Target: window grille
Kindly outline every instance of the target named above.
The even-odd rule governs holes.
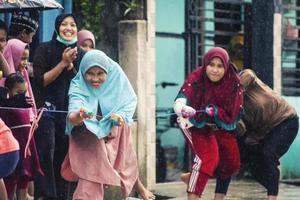
[[[282,10],[282,41],[283,39],[282,48],[282,94],[288,96],[300,96],[300,40],[299,36],[300,22],[300,0],[290,0],[288,1],[283,1]]]

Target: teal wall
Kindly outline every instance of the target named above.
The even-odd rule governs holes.
[[[288,152],[282,157],[281,162],[282,179],[287,179],[291,180],[296,179],[300,180],[300,167],[299,163],[300,157],[299,151],[300,153],[300,136],[299,131],[297,136],[290,148]],[[296,62],[297,52],[293,51],[284,51],[283,49],[282,56],[282,67],[291,68],[295,68],[296,66]],[[282,22],[283,34],[288,18],[290,22],[294,27],[296,24],[296,17],[297,15],[295,10],[290,9],[288,10],[284,10],[282,18]],[[294,97],[290,96],[288,97],[284,97],[290,104],[294,106],[297,111],[298,114],[300,114],[300,97]],[[297,41],[295,40],[293,41],[284,41],[283,46],[284,47],[293,48],[297,48]],[[284,3],[288,3],[288,1],[284,1]]]
[[[299,163],[300,159],[300,153],[299,155],[300,149],[300,131],[298,131],[298,134],[296,138],[290,148],[288,152],[282,157],[281,162],[281,174],[283,179],[300,179],[300,167]],[[294,106],[298,114],[300,113],[300,97],[285,97],[285,98],[290,104]]]
[[[185,44],[183,39],[171,38],[167,38],[157,37],[156,40],[156,83],[158,84],[164,81],[167,82],[177,83],[178,86],[167,87],[163,88],[161,86],[157,86],[156,93],[156,97],[157,97],[156,101],[157,107],[172,107],[175,98],[180,88],[184,81],[184,54]]]
[[[164,33],[164,35],[158,34],[156,37],[156,101],[157,115],[166,115],[166,112],[173,112],[172,108],[175,99],[185,78],[185,41],[181,34],[185,31],[185,5],[183,0],[156,0],[156,31],[160,33]],[[156,170],[166,170],[166,179],[161,182],[179,181],[182,172],[185,143],[183,136],[179,129],[170,126],[170,116],[156,118],[156,135],[164,152],[166,163],[166,169],[159,168]],[[164,88],[159,84],[163,82],[176,83],[176,86],[168,86]]]
[[[159,32],[163,32],[178,33],[180,34],[185,31],[185,14],[184,9],[185,7],[184,0],[156,0],[156,31]]]
[[[204,4],[205,11],[204,12],[204,16],[206,20],[204,23],[204,32],[205,30],[204,39],[204,52],[206,52],[215,45],[214,38],[214,34],[211,33],[214,31],[215,31],[214,14],[214,2],[212,1],[205,1]]]

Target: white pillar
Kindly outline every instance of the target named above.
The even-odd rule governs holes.
[[[281,58],[282,52],[282,15],[279,13],[274,13],[274,17],[273,34],[273,39],[274,37],[273,44],[273,58],[274,56],[273,65],[273,89],[279,94],[281,94],[282,88],[282,56]]]
[[[137,134],[133,137],[137,139],[135,140],[139,166],[140,176],[143,182],[149,189],[153,189],[156,182],[155,177],[156,173],[155,169],[156,163],[156,152],[155,109],[155,31],[155,21],[154,17],[155,5],[155,1],[148,1],[147,8],[147,20],[128,20],[120,21],[119,26],[119,61],[134,88],[138,98],[138,104],[136,113],[137,123]]]

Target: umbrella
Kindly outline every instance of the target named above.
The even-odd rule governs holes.
[[[23,11],[41,10],[56,9],[63,9],[63,7],[59,3],[54,0],[0,0],[0,13],[3,12]]]

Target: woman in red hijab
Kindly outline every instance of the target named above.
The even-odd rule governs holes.
[[[188,76],[175,101],[174,109],[178,117],[178,124],[195,155],[194,163],[191,172],[182,177],[187,177],[186,181],[188,185],[187,191],[188,193],[188,200],[195,200],[201,197],[202,193],[209,178],[213,176],[224,179],[232,175],[238,171],[240,166],[240,159],[239,152],[235,136],[233,132],[239,119],[242,110],[243,98],[242,88],[240,84],[239,78],[230,62],[228,54],[224,49],[217,47],[211,49],[204,55],[203,62],[203,66],[198,68]]]

